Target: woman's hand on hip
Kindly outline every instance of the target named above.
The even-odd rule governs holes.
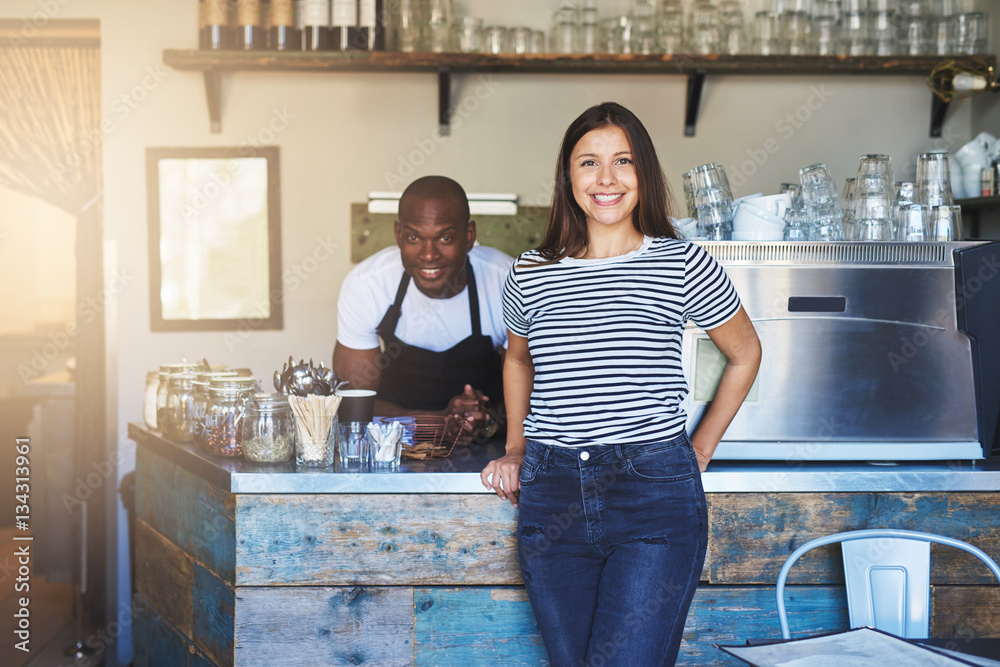
[[[485,488],[494,491],[502,499],[509,500],[513,507],[517,508],[520,489],[519,477],[524,455],[523,453],[511,453],[489,462],[481,472],[481,480]]]

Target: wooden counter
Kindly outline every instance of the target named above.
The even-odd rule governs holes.
[[[515,541],[516,510],[469,481],[495,451],[489,444],[444,461],[422,463],[393,476],[295,472],[295,466],[264,466],[213,458],[131,423],[128,435],[137,442],[136,519],[135,666],[286,665],[458,666],[548,664],[520,578]],[[768,479],[784,481],[772,491],[727,490],[721,479],[738,488],[741,467],[715,466],[704,475],[710,514],[709,552],[681,645],[680,665],[738,665],[712,645],[779,635],[772,587],[783,560],[795,547],[814,537],[856,528],[891,527],[928,531],[963,539],[1000,558],[1000,487],[995,466],[856,467],[851,474],[836,466],[775,463]],[[932,551],[932,636],[999,636],[1000,608],[987,569],[962,551],[935,547]],[[811,552],[794,567],[786,596],[793,636],[848,627],[839,550],[832,547]],[[838,479],[853,479],[842,491],[806,490],[804,479]],[[338,492],[294,491],[298,483],[302,489],[339,488]],[[922,479],[936,479],[931,490],[919,490]]]

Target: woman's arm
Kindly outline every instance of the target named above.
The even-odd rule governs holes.
[[[526,448],[523,423],[529,413],[530,395],[533,387],[534,369],[528,345],[528,339],[508,331],[508,346],[504,360],[503,369],[504,394],[507,419],[507,440],[505,456],[490,462],[481,473],[481,480],[486,488],[495,491],[501,499],[508,499],[516,509],[519,490],[519,475]],[[487,479],[492,472],[492,483]]]
[[[745,310],[741,307],[737,314],[720,326],[706,331],[711,340],[728,360],[714,397],[692,436],[692,444],[698,459],[700,470],[704,472],[715,450],[754,382],[761,360],[761,349],[759,339]]]

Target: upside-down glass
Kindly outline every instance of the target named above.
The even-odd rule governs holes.
[[[531,28],[521,27],[514,27],[509,30],[509,36],[511,51],[517,54],[526,54],[532,52],[532,43],[534,32]]]
[[[925,55],[928,51],[930,40],[930,30],[931,24],[927,0],[903,0],[901,5],[902,27],[899,51],[901,55]]]
[[[896,238],[901,241],[908,242],[921,242],[927,240],[927,229],[929,221],[929,210],[927,206],[919,204],[902,204],[899,209],[899,230]]]
[[[860,157],[858,172],[855,178],[853,234],[853,241],[889,241],[893,239],[893,206],[895,191],[895,182],[893,178],[889,156],[880,154],[871,154]]]
[[[844,240],[843,217],[836,186],[825,163],[818,163],[800,169],[801,194],[809,227],[809,235],[812,240],[835,241]]]
[[[950,182],[950,174],[949,155],[947,151],[932,151],[918,155],[915,184],[917,188],[915,202],[931,206],[950,205],[954,203]]]
[[[427,20],[424,3],[420,0],[398,0],[396,19],[394,23],[395,41],[396,48],[402,52],[418,52],[425,50],[425,45],[423,32]]]
[[[693,185],[695,193],[702,188],[721,188],[729,199],[732,200],[732,192],[728,178],[724,166],[714,162],[699,166],[691,170],[693,178]]]
[[[721,187],[702,187],[696,193],[696,201],[698,225],[698,235],[709,240],[732,240],[732,199]]]
[[[666,54],[682,53],[686,51],[685,43],[684,16],[679,4],[671,4],[664,7],[660,12],[658,30],[660,51]]]
[[[465,53],[477,53],[483,51],[483,20],[478,18],[466,16],[455,22],[457,34],[457,42],[459,51]]]
[[[988,19],[987,14],[980,12],[958,14],[955,25],[955,52],[964,55],[978,55],[987,53],[987,41]]]
[[[483,52],[494,54],[507,53],[511,51],[507,27],[501,26],[489,26],[483,29]]]
[[[757,55],[778,55],[784,53],[783,46],[779,36],[779,28],[778,17],[767,10],[755,13],[751,42],[750,53]]]
[[[647,55],[660,52],[657,28],[657,15],[656,4],[647,0],[634,0],[631,18],[632,27],[629,36],[631,53]]]
[[[927,228],[927,240],[934,241],[963,241],[963,229],[960,205],[931,206],[929,222]]]
[[[719,53],[720,39],[720,25],[718,8],[706,0],[697,0],[691,11],[692,18],[688,43],[690,52],[703,55]]]
[[[720,52],[729,55],[738,55],[746,53],[749,47],[742,8],[739,0],[723,0],[719,3],[720,35]]]
[[[553,21],[549,48],[549,52],[567,54],[580,52],[580,27],[577,11],[574,7],[563,6],[556,13]]]
[[[454,13],[452,0],[426,0],[428,20],[427,24],[428,36],[427,43],[430,51],[438,53],[454,51],[452,23]]]
[[[841,39],[839,53],[841,55],[861,56],[870,54],[872,50],[871,43],[868,0],[844,0],[842,5],[843,11],[841,17]]]

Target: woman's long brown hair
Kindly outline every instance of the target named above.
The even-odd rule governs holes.
[[[636,171],[638,188],[638,202],[633,212],[633,226],[642,234],[653,237],[679,238],[668,216],[673,204],[666,180],[649,134],[636,116],[626,108],[614,102],[606,102],[587,109],[568,128],[563,138],[556,170],[553,199],[547,231],[537,250],[546,264],[558,261],[568,256],[580,256],[589,244],[585,214],[574,198],[569,172],[573,149],[588,132],[611,126],[619,127],[624,131],[629,142]]]

